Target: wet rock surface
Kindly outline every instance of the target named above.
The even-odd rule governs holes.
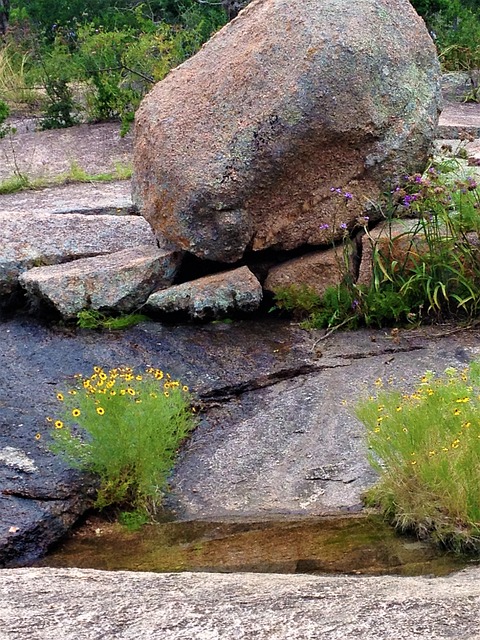
[[[74,569],[6,569],[0,573],[0,638],[7,640],[44,639],[79,640],[95,638],[185,640],[195,639],[282,640],[341,640],[348,638],[363,640],[412,640],[451,639],[474,640],[480,636],[480,569],[471,569],[446,578],[417,577],[413,578],[386,577],[261,575],[257,574],[166,574],[123,572],[108,572]]]
[[[171,481],[171,493],[166,503],[178,518],[238,517],[289,514],[317,514],[359,510],[361,490],[375,479],[366,463],[362,427],[355,419],[349,401],[370,390],[377,376],[405,378],[407,384],[427,367],[441,371],[447,366],[462,366],[478,353],[478,332],[464,332],[436,338],[408,332],[393,337],[383,332],[361,332],[334,335],[316,344],[321,334],[310,334],[287,322],[265,321],[176,327],[147,322],[123,332],[100,332],[43,326],[30,319],[20,317],[0,323],[0,408],[0,565],[26,561],[44,552],[88,505],[92,480],[70,470],[49,453],[46,417],[59,410],[54,394],[78,373],[89,374],[96,363],[104,366],[161,367],[188,384],[204,407],[201,424],[183,450]]]

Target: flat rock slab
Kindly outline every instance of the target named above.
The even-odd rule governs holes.
[[[70,213],[123,215],[135,213],[131,197],[129,180],[72,184],[46,188],[41,190],[29,190],[0,196],[0,211],[31,213]]]
[[[66,319],[73,319],[83,308],[110,312],[129,313],[138,309],[153,291],[171,286],[181,260],[181,253],[161,251],[153,243],[104,255],[76,260],[63,264],[33,268],[20,275],[20,284],[27,291],[27,295],[34,300],[40,300],[52,306]]]
[[[16,288],[19,275],[25,271],[35,266],[56,264],[86,257],[109,253],[146,244],[155,245],[155,239],[150,227],[144,219],[138,216],[125,216],[117,217],[109,215],[85,216],[81,214],[67,214],[60,216],[53,214],[19,213],[14,214],[3,212],[0,216],[0,227],[2,231],[2,244],[0,248],[0,294],[9,294]]]
[[[437,131],[437,138],[446,139],[457,139],[462,132],[466,131],[472,134],[476,138],[480,138],[480,105],[476,103],[467,103],[445,102],[439,120]]]
[[[211,319],[225,317],[230,313],[251,313],[260,307],[263,296],[262,287],[248,267],[244,266],[237,269],[208,276],[171,287],[162,291],[156,291],[148,298],[146,308],[154,313],[184,312],[194,319]]]
[[[166,370],[189,386],[205,406],[201,424],[183,452],[171,482],[172,494],[167,504],[180,518],[296,514],[312,514],[359,509],[361,489],[374,479],[366,463],[362,427],[355,419],[350,401],[370,391],[377,376],[406,378],[406,384],[429,367],[441,371],[447,366],[461,366],[477,355],[480,332],[472,331],[435,338],[430,329],[428,339],[421,333],[404,332],[393,338],[384,332],[364,331],[334,335],[315,345],[316,336],[286,322],[270,321],[171,327],[148,322],[123,332],[75,331],[38,325],[34,320],[18,317],[0,325],[0,535],[0,567],[39,556],[71,523],[73,513],[79,513],[87,502],[92,482],[69,470],[48,452],[48,427],[45,418],[59,410],[54,394],[78,374],[90,375],[95,364],[110,368],[125,365],[141,369],[149,365]],[[59,527],[47,526],[54,506]]]
[[[300,515],[318,515],[362,510],[362,492],[376,480],[368,462],[364,426],[353,416],[356,399],[371,394],[379,377],[405,388],[415,383],[427,368],[440,372],[449,366],[461,367],[478,352],[477,348],[464,346],[451,339],[432,342],[406,337],[397,345],[385,334],[373,334],[374,343],[366,332],[340,334],[322,345],[313,370],[306,375],[297,375],[271,386],[246,392],[224,404],[210,409],[205,420],[186,445],[172,479],[169,503],[179,517],[187,519],[223,517],[270,516],[280,513]]]
[[[31,179],[49,179],[68,173],[75,164],[88,173],[95,174],[114,171],[117,164],[130,165],[132,153],[132,134],[121,138],[119,134],[120,127],[119,123],[103,123],[91,125],[85,124],[63,129],[15,134],[0,140],[0,182],[12,177],[19,173]]]
[[[0,574],[0,640],[51,640],[88,640],[95,638],[162,640],[370,640],[447,640],[477,640],[480,635],[480,569],[472,569],[444,578],[414,577],[410,578],[386,577],[323,576],[240,574],[164,574],[64,569],[5,569]]]

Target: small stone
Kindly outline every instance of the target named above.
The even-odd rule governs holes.
[[[312,289],[320,296],[324,294],[326,289],[331,286],[337,286],[342,281],[349,268],[350,256],[344,254],[343,247],[339,248],[316,252],[293,259],[273,267],[269,272],[264,285],[265,290],[275,292],[278,288],[293,285],[305,285]]]
[[[249,313],[255,311],[259,306],[262,300],[262,287],[248,267],[242,267],[234,270],[212,275],[166,289],[152,294],[148,299],[146,309],[155,312],[169,313],[176,312],[187,312],[193,319],[209,319],[222,317],[235,312]]]

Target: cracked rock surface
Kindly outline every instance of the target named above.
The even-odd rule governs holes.
[[[198,429],[184,447],[172,478],[167,505],[179,519],[323,514],[361,510],[361,491],[376,479],[367,464],[362,425],[354,418],[353,403],[359,395],[370,392],[375,378],[393,376],[401,385],[408,385],[427,368],[442,371],[448,366],[462,366],[477,355],[479,332],[471,331],[436,337],[433,331],[401,332],[393,337],[381,330],[334,334],[321,341],[322,332],[307,333],[289,322],[263,320],[176,327],[147,322],[123,332],[98,332],[45,327],[31,319],[18,317],[0,324],[0,364],[2,372],[0,399],[0,567],[28,562],[41,554],[65,532],[90,503],[94,481],[71,470],[49,453],[46,417],[58,409],[55,393],[77,373],[90,374],[93,366],[160,367],[187,383],[204,407]]]

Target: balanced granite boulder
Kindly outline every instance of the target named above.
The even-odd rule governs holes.
[[[33,268],[20,276],[20,283],[26,290],[29,298],[38,299],[56,308],[64,318],[72,318],[83,309],[128,313],[136,309],[144,303],[152,291],[171,286],[181,259],[180,253],[163,251],[150,244],[109,254],[76,260],[63,264]]]
[[[390,183],[403,174],[423,170],[438,119],[440,95],[438,60],[426,26],[406,0],[254,0],[195,55],[153,88],[138,109],[135,130],[133,200],[157,233],[201,258],[226,262],[236,262],[246,250],[289,249],[305,245],[322,245],[341,235],[340,223],[351,225],[369,200],[377,198]]]

